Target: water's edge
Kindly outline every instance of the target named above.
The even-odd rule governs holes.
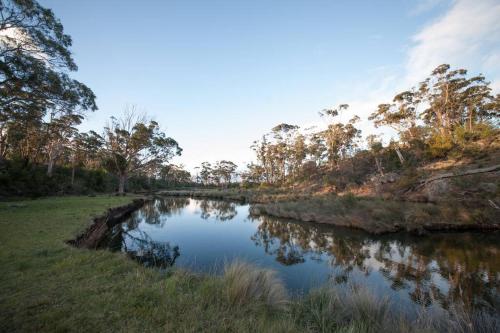
[[[131,203],[116,207],[110,208],[103,214],[93,218],[90,226],[82,233],[74,239],[66,241],[66,243],[79,248],[97,249],[108,231],[114,226],[124,221],[135,211],[144,206],[144,204],[152,199],[141,198],[139,199],[134,199]]]
[[[241,203],[247,203],[251,205],[250,210],[250,214],[257,216],[265,215],[280,218],[292,219],[303,222],[310,223],[325,224],[340,227],[361,230],[375,235],[397,233],[407,233],[422,236],[432,233],[441,232],[496,232],[500,231],[500,223],[495,224],[487,223],[444,223],[441,221],[430,221],[426,223],[413,225],[404,225],[403,221],[381,227],[371,223],[360,224],[356,223],[359,219],[355,216],[348,216],[343,217],[326,215],[314,212],[299,212],[287,210],[280,207],[279,202],[262,202],[250,196],[243,194],[222,193],[218,194],[211,192],[195,191],[166,191],[157,193],[163,197],[167,196],[176,197],[186,197],[198,199],[207,199],[222,200]]]

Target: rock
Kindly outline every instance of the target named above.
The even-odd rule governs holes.
[[[449,193],[450,185],[450,184],[449,180],[445,179],[441,179],[428,183],[425,187],[424,192],[429,202],[436,202],[440,200],[445,194]]]
[[[383,177],[382,176],[380,181],[383,183],[393,183],[397,181],[400,177],[397,173],[390,172],[392,173],[386,173]]]

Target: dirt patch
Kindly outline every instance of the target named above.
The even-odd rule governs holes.
[[[67,242],[73,246],[82,248],[95,249],[99,247],[100,243],[108,231],[115,225],[124,221],[130,214],[143,206],[146,201],[145,199],[136,199],[131,203],[126,205],[108,209],[106,213],[94,218],[89,228],[83,233],[76,238]]]

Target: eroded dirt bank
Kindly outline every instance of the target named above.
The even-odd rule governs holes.
[[[142,207],[147,200],[142,198],[140,199],[135,199],[129,204],[108,209],[105,213],[97,217],[93,218],[92,223],[84,232],[75,239],[67,241],[68,243],[76,247],[94,249],[99,247],[101,241],[109,230],[115,225],[122,222],[133,212]]]

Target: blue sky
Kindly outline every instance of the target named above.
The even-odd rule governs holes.
[[[88,0],[84,1],[40,0],[41,4],[52,9],[73,39],[73,53],[80,70],[73,76],[91,87],[96,94],[99,110],[89,116],[82,129],[101,129],[111,115],[119,116],[126,104],[135,104],[158,122],[166,132],[180,143],[184,150],[183,156],[173,162],[183,163],[190,169],[204,161],[228,159],[242,165],[254,157],[249,146],[276,124],[286,122],[306,127],[319,123],[318,110],[342,103],[352,104],[351,111],[365,119],[378,103],[388,101],[398,91],[414,85],[434,67],[444,62],[486,74],[496,90],[500,90],[500,2],[495,0],[307,1],[276,0],[168,1]],[[365,135],[376,131],[365,120],[361,125]]]

